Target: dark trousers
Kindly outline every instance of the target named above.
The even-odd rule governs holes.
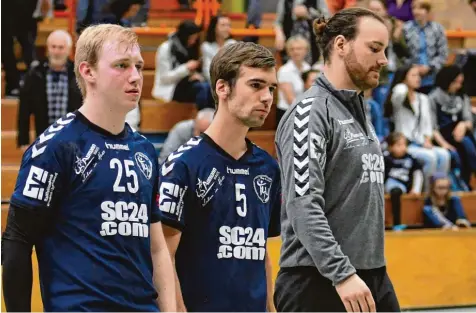
[[[211,91],[210,84],[207,82],[194,81],[190,81],[188,76],[180,81],[176,86],[172,100],[179,102],[191,103],[195,103],[197,107],[197,111],[205,108],[215,108],[213,97]]]
[[[275,305],[278,312],[345,312],[346,310],[335,288],[330,281],[321,275],[315,267],[296,267],[294,268],[281,268],[278,274],[276,281],[274,299]],[[393,286],[386,272],[386,267],[369,270],[359,270],[356,272],[369,288],[371,292],[376,305],[377,312],[400,312],[400,307]]]
[[[15,37],[21,46],[23,59],[28,68],[31,65],[32,61],[36,59],[35,43],[37,34],[37,27],[36,23],[31,23],[31,27],[26,27],[18,30],[12,29],[12,25],[9,23],[2,23],[2,28],[3,32],[1,38],[1,61],[5,70],[6,90],[7,93],[14,89],[19,88],[20,74],[17,68],[17,61],[14,52],[14,39]]]
[[[461,142],[457,142],[454,138],[452,134],[452,130],[442,130],[441,132],[443,137],[452,145],[456,148],[458,154],[461,161],[461,177],[470,188],[471,175],[476,172],[476,140],[470,132],[468,132]]]

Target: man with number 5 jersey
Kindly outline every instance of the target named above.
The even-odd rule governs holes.
[[[240,42],[223,47],[212,60],[210,72],[212,89],[217,109],[216,115],[211,125],[202,135],[193,138],[169,155],[161,167],[159,175],[159,207],[163,215],[165,237],[176,267],[177,309],[181,311],[257,311],[273,310],[270,265],[266,247],[267,238],[280,235],[280,201],[281,187],[277,162],[267,153],[249,141],[246,137],[249,128],[261,126],[270,111],[277,82],[274,57],[265,47],[251,43]]]
[[[37,253],[42,297],[45,312],[56,311],[158,311],[175,311],[175,290],[172,264],[160,223],[161,215],[156,203],[158,162],[154,146],[125,123],[126,114],[137,106],[143,82],[143,63],[136,35],[132,30],[115,25],[104,24],[86,28],[78,39],[75,57],[75,74],[85,102],[80,109],[63,117],[47,129],[25,152],[11,202],[6,229],[2,239],[3,291],[7,311],[31,311],[32,263],[31,256],[33,244]]]

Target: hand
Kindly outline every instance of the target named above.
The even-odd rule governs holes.
[[[20,149],[23,151],[21,152],[25,152],[28,148],[30,146],[26,145],[22,145],[21,147],[20,145]]]
[[[365,283],[357,274],[353,274],[353,275],[337,285],[335,286],[336,290],[345,306],[347,312],[376,312],[376,308],[374,300],[370,291],[368,287]]]
[[[407,194],[414,197],[417,197],[421,195],[421,193],[413,190],[412,190]]]
[[[203,82],[205,80],[203,76],[199,73],[196,72],[194,73],[189,77],[189,81],[198,81]]]
[[[456,148],[452,145],[448,143],[446,143],[442,145],[443,148],[448,150],[453,151],[455,152],[456,150]]]
[[[452,133],[454,138],[457,142],[461,142],[465,135],[467,130],[466,126],[464,122],[459,122],[456,126]]]
[[[418,69],[421,76],[424,76],[429,73],[430,69],[431,68],[425,65],[418,65]]]
[[[393,32],[393,37],[394,41],[399,41],[402,35],[402,32],[404,23],[402,21],[398,20],[396,20]]]
[[[456,225],[460,227],[467,228],[471,228],[471,226],[470,222],[466,219],[457,219],[456,221]]]
[[[187,67],[189,71],[193,71],[197,69],[200,65],[200,61],[196,60],[189,60],[186,64]]]
[[[293,11],[294,15],[298,18],[308,18],[308,12],[309,14],[307,7],[304,5],[297,5],[294,9]]]
[[[423,147],[427,149],[432,149],[433,147],[433,145],[431,141],[428,137],[426,137],[424,143],[423,142]]]
[[[275,47],[277,51],[282,51],[284,48],[285,43],[285,39],[284,34],[281,33],[283,32],[276,32],[275,41]]]

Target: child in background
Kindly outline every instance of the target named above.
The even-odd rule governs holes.
[[[422,166],[419,161],[407,153],[407,139],[402,133],[394,132],[387,136],[388,150],[384,152],[385,168],[385,192],[390,194],[392,209],[394,230],[403,230],[407,226],[401,224],[401,196],[406,193],[418,195],[421,193],[423,182],[423,175]]]
[[[424,223],[424,227],[458,230],[458,227],[472,227],[466,217],[460,198],[451,194],[450,187],[450,181],[447,175],[443,173],[437,173],[431,177],[430,195],[426,199],[424,209],[423,207]]]

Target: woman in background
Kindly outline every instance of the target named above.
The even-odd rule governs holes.
[[[461,162],[461,177],[469,188],[471,175],[476,172],[476,140],[472,134],[473,126],[470,99],[462,90],[464,78],[463,74],[460,68],[454,65],[442,67],[436,77],[435,84],[436,88],[430,93],[429,97],[432,103],[433,118],[436,124],[434,134],[435,140],[440,146],[457,153]]]
[[[414,66],[400,68],[395,74],[395,78],[391,85],[390,92],[385,103],[385,116],[393,122],[394,127],[394,131],[403,133],[409,142],[408,153],[410,154],[422,163],[425,179],[425,190],[428,190],[430,177],[436,172],[448,173],[450,168],[450,153],[446,149],[432,145],[433,133],[433,124],[429,98],[424,94],[417,92],[421,82],[418,68]]]

